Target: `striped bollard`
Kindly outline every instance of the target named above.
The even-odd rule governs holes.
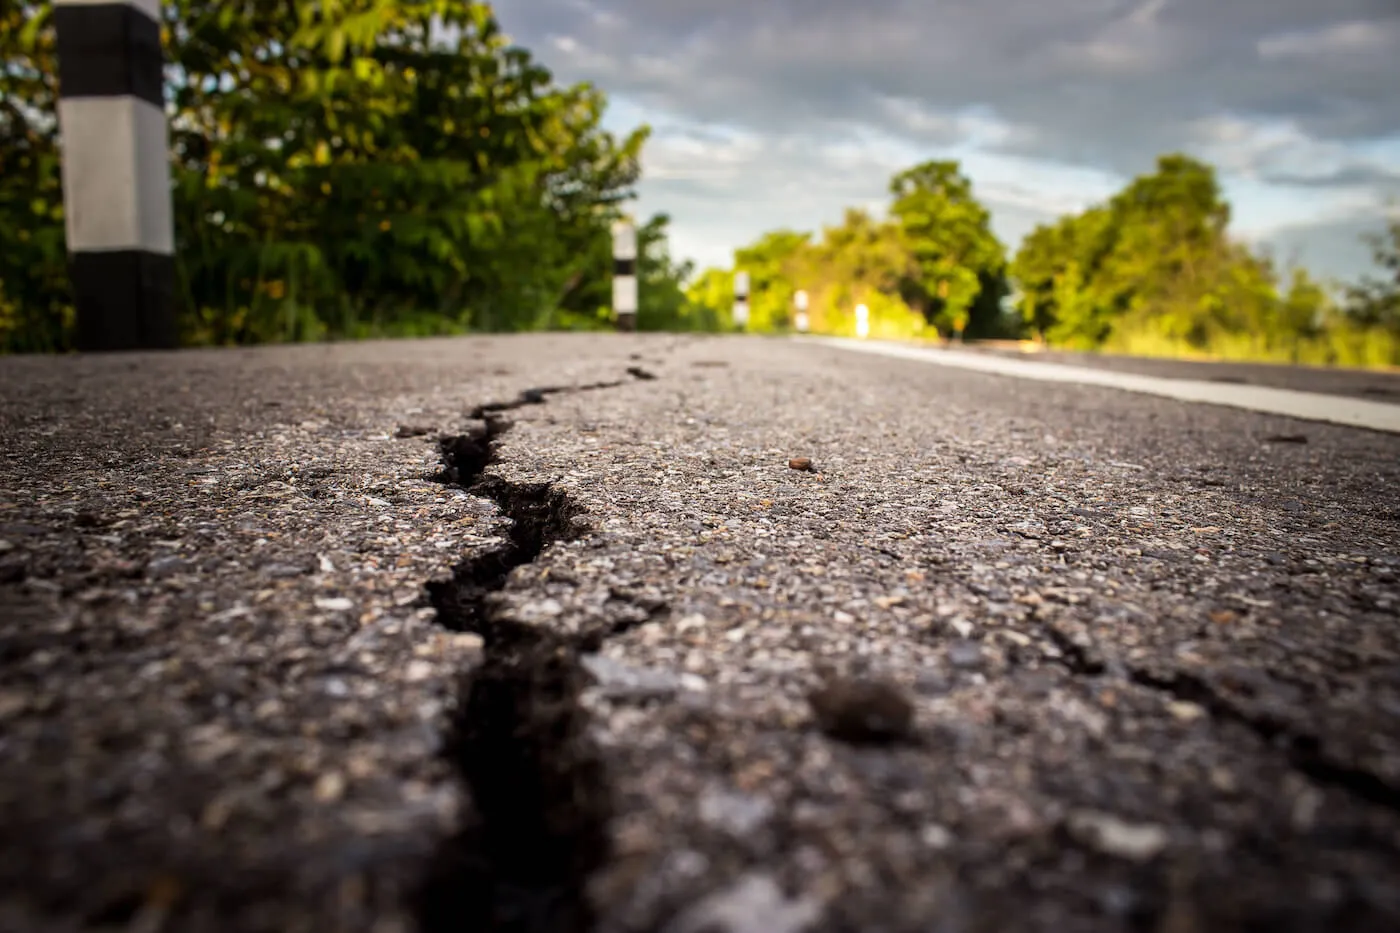
[[[77,317],[76,347],[90,351],[171,348],[178,342],[174,280],[174,238],[169,145],[163,97],[164,82],[160,27],[160,0],[56,0],[53,13],[57,39],[60,95],[58,106],[67,244]]]
[[[745,271],[737,271],[734,277],[734,296],[733,319],[735,326],[741,329],[747,327],[749,320],[749,274]]]
[[[621,220],[613,226],[613,305],[618,330],[624,332],[635,332],[638,306],[638,292],[636,274],[637,241],[634,227],[629,221]]]
[[[794,296],[794,302],[796,310],[795,319],[795,324],[796,330],[800,333],[806,333],[809,329],[809,320],[807,312],[808,308],[808,293],[804,290],[798,290]]]
[[[856,333],[859,338],[864,339],[868,337],[870,331],[868,307],[864,304],[860,304],[855,308],[856,328]]]

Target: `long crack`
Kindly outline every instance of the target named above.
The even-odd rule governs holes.
[[[435,479],[492,500],[510,523],[505,543],[459,563],[450,580],[428,583],[428,595],[442,625],[452,630],[480,634],[485,642],[483,663],[464,676],[444,751],[467,788],[469,808],[458,831],[439,848],[420,889],[417,907],[422,933],[457,931],[515,931],[581,933],[595,926],[585,887],[588,878],[608,857],[607,830],[612,804],[601,758],[588,733],[588,719],[578,697],[590,681],[579,655],[593,646],[583,639],[515,621],[498,612],[490,597],[504,587],[513,569],[531,563],[551,544],[576,538],[582,533],[575,520],[583,510],[552,485],[513,483],[485,472],[497,460],[497,441],[510,427],[499,412],[542,403],[550,394],[615,387],[622,381],[577,387],[526,390],[514,402],[483,404],[470,414],[483,424],[464,434],[440,439],[443,468]]]
[[[1400,786],[1364,768],[1339,761],[1326,750],[1320,736],[1300,730],[1276,715],[1242,706],[1205,678],[1187,671],[1175,671],[1163,674],[1138,665],[1115,663],[1114,668],[1138,685],[1202,707],[1217,722],[1232,722],[1249,730],[1267,745],[1281,750],[1291,767],[1319,786],[1333,787],[1371,804],[1400,812]],[[1042,625],[1042,629],[1060,652],[1059,660],[1072,674],[1093,678],[1109,672],[1110,664],[1089,639],[1051,620]]]
[[[1327,753],[1320,737],[1297,730],[1278,717],[1244,708],[1224,695],[1206,679],[1187,672],[1176,671],[1166,677],[1141,667],[1130,667],[1127,674],[1134,683],[1201,706],[1216,720],[1233,722],[1250,730],[1267,744],[1282,748],[1291,767],[1320,785],[1333,787],[1369,803],[1400,812],[1400,788],[1373,772],[1338,761]]]

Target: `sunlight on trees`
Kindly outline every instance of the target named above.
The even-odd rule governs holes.
[[[836,335],[854,335],[854,306],[869,306],[872,338],[1026,338],[1065,348],[1139,354],[1358,366],[1400,366],[1400,219],[1370,240],[1381,275],[1342,289],[1327,287],[1301,268],[1278,269],[1272,259],[1229,237],[1230,210],[1211,166],[1178,153],[1160,156],[1154,172],[1136,178],[1106,202],[1034,229],[1008,264],[1003,247],[990,230],[990,216],[955,162],[928,162],[896,175],[889,184],[892,199],[887,218],[849,209],[841,224],[824,229],[818,241],[792,230],[769,233],[735,253],[736,265],[754,274],[754,306],[766,309],[751,329],[777,331],[788,328],[787,310],[796,289],[812,293],[811,331]],[[690,291],[693,302],[724,301],[721,271],[709,270],[701,277],[707,287]],[[1016,301],[1006,301],[1014,284]]]
[[[648,128],[617,137],[602,128],[606,96],[589,85],[560,86],[528,51],[508,44],[489,4],[467,0],[288,0],[166,0],[164,14],[182,340],[197,345],[510,330],[604,328],[611,322],[611,226],[634,193]],[[810,333],[854,335],[856,306],[867,306],[872,339],[1026,338],[1077,349],[1371,366],[1400,365],[1400,214],[1371,239],[1378,273],[1344,287],[1320,282],[1302,268],[1285,268],[1229,236],[1230,211],[1211,165],[1171,153],[1107,201],[1036,228],[1009,257],[971,183],[955,161],[927,161],[892,176],[884,215],[854,209],[816,233],[775,229],[736,251],[733,268],[698,271],[670,255],[668,215],[638,221],[639,330],[731,331],[734,273],[741,268],[751,277],[749,332],[786,333],[794,328],[794,297],[805,290]],[[75,319],[68,279],[55,112],[56,66],[50,3],[20,0],[0,11],[0,352],[68,349]]]
[[[610,300],[610,225],[637,179],[645,126],[619,139],[600,128],[606,98],[590,86],[560,87],[529,53],[506,43],[489,5],[461,0],[364,0],[329,5],[307,0],[272,5],[248,0],[176,0],[163,4],[183,338],[189,344],[222,344],[395,334],[602,326]],[[0,16],[0,284],[0,346],[12,350],[64,349],[72,328],[54,122],[55,66],[49,3],[18,2]],[[664,220],[649,229],[664,236]]]

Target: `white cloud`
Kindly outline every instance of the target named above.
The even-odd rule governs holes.
[[[918,0],[591,0],[513,0],[497,9],[506,26],[564,80],[591,80],[614,101],[608,124],[623,129],[645,120],[658,128],[646,151],[641,208],[672,214],[676,251],[714,262],[767,228],[814,229],[838,221],[844,206],[882,205],[890,174],[928,158],[957,158],[991,208],[998,233],[1013,243],[1035,223],[1103,199],[1167,151],[1185,150],[1218,164],[1239,231],[1263,237],[1282,230],[1296,241],[1309,221],[1328,236],[1375,217],[1375,208],[1400,186],[1400,23],[1392,0]],[[1350,243],[1326,252],[1365,259],[1364,245]]]
[[[1263,37],[1257,43],[1258,54],[1264,59],[1303,60],[1324,58],[1337,59],[1353,56],[1400,55],[1400,19],[1386,22],[1354,21],[1336,23],[1315,30],[1276,34]]]

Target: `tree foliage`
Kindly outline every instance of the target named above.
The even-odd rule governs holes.
[[[1365,238],[1371,249],[1374,262],[1381,272],[1379,276],[1368,276],[1347,291],[1353,319],[1363,327],[1380,328],[1400,336],[1400,212],[1393,214],[1383,232],[1369,235]]]
[[[1211,166],[1177,153],[1159,157],[1155,171],[1137,178],[1103,204],[1038,227],[1024,239],[1009,270],[1019,289],[1018,309],[1026,327],[1048,343],[1083,349],[1105,348],[1128,353],[1196,354],[1280,361],[1363,364],[1400,363],[1397,348],[1396,282],[1371,280],[1351,289],[1349,301],[1339,303],[1304,270],[1295,268],[1282,275],[1270,259],[1228,236],[1230,212]],[[1388,236],[1373,239],[1378,264],[1396,274],[1386,261],[1396,256],[1397,225],[1393,223]]]
[[[955,161],[928,161],[896,174],[889,182],[890,204],[886,216],[849,208],[839,223],[812,234],[775,230],[736,251],[734,268],[705,270],[687,291],[691,301],[709,307],[719,320],[729,320],[734,270],[745,269],[751,277],[751,331],[788,330],[797,289],[808,292],[810,329],[818,333],[854,335],[856,305],[869,307],[872,337],[1026,337],[1069,348],[1161,355],[1199,355],[1306,363],[1400,366],[1400,215],[1383,232],[1369,238],[1380,273],[1344,290],[1341,295],[1299,267],[1280,269],[1268,255],[1230,237],[1231,211],[1212,166],[1183,154],[1169,154],[1105,202],[1037,227],[1024,238],[1011,261],[990,227],[990,214]]]
[[[974,196],[970,180],[961,174],[958,163],[951,161],[928,161],[896,175],[889,184],[894,201],[889,210],[900,231],[910,263],[900,281],[900,294],[909,305],[921,311],[931,325],[961,336],[977,316],[975,332],[995,332],[1006,265],[1005,249],[990,229],[991,213]]]
[[[604,95],[589,85],[561,86],[529,52],[509,44],[488,3],[458,0],[169,0],[162,5],[182,335],[187,344],[224,344],[396,334],[607,326],[611,300],[611,229],[639,177],[646,127],[619,137],[603,129]],[[791,329],[794,295],[805,289],[814,332],[852,335],[856,305],[867,305],[875,337],[1032,337],[1067,347],[1334,363],[1400,364],[1400,215],[1370,240],[1379,273],[1338,291],[1297,268],[1286,269],[1229,236],[1230,207],[1209,164],[1172,153],[1105,202],[1037,227],[1011,258],[991,230],[990,214],[955,161],[925,161],[891,177],[887,212],[852,211],[816,233],[774,230],[736,251],[732,268],[695,271],[669,252],[669,216],[657,215],[638,225],[640,329],[728,330],[736,268],[750,274],[751,331]],[[66,349],[75,323],[65,250],[51,3],[13,0],[0,11],[0,352]],[[1014,313],[1005,313],[1011,284],[1016,290]]]
[[[65,261],[65,236],[56,127],[56,52],[52,31],[40,28],[39,3],[8,3],[0,7],[0,301],[0,349],[43,351],[63,347],[74,322]]]
[[[663,214],[654,217],[638,229],[638,274],[639,304],[637,328],[644,331],[697,331],[712,332],[720,330],[722,318],[714,308],[691,297],[682,285],[692,277],[693,265],[689,260],[677,261],[671,255],[667,233],[670,217]]]
[[[847,209],[840,223],[824,228],[815,239],[808,233],[783,229],[770,232],[735,252],[735,269],[708,271],[692,291],[695,300],[713,301],[717,309],[731,300],[731,294],[718,294],[720,281],[731,282],[734,270],[742,269],[750,274],[750,331],[783,331],[792,326],[793,299],[798,289],[808,292],[810,326],[817,333],[854,334],[856,305],[865,304],[870,311],[871,336],[892,338],[944,334],[995,336],[1003,334],[1001,302],[1006,293],[1004,248],[990,230],[990,212],[976,199],[971,184],[955,162],[925,162],[893,177],[889,184],[891,203],[887,216],[878,217],[865,210]]]
[[[488,4],[461,0],[297,0],[275,4],[253,0],[174,0],[163,5],[182,328],[186,342],[221,344],[370,334],[599,325],[609,305],[610,225],[638,177],[645,127],[618,139],[601,128],[605,97],[587,84],[562,88],[527,51],[508,44]],[[0,15],[0,268],[0,343],[13,350],[65,347],[73,318],[65,268],[54,111],[56,85],[50,5],[20,0]]]

